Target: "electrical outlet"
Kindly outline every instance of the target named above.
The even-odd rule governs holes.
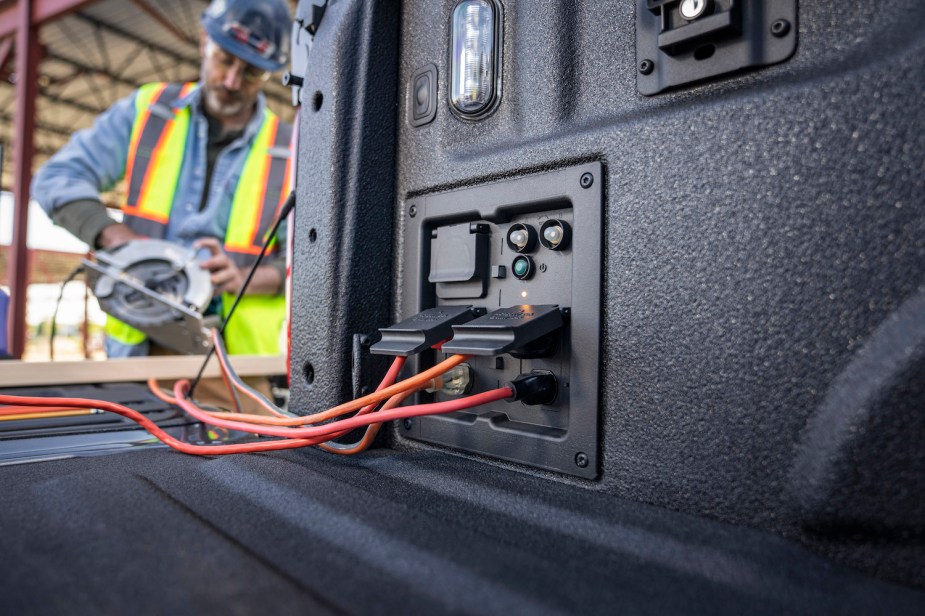
[[[554,402],[534,405],[500,402],[446,415],[416,418],[400,427],[401,436],[588,478],[598,475],[598,387],[599,362],[603,165],[590,163],[554,171],[407,199],[402,211],[411,212],[404,225],[402,317],[407,318],[431,308],[473,306],[489,314],[452,328],[456,334],[444,353],[428,351],[415,358],[415,368],[423,370],[456,349],[476,354],[469,362],[474,391],[496,388],[523,374],[539,371],[554,373],[558,387]],[[444,393],[421,394],[421,401],[449,399]]]

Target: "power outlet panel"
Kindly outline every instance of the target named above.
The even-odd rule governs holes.
[[[587,478],[598,477],[598,375],[599,371],[602,208],[604,177],[602,164],[595,162],[529,176],[405,199],[401,318],[406,318],[432,307],[469,305],[491,311],[512,307],[529,312],[532,306],[559,306],[565,321],[554,346],[539,357],[525,359],[509,354],[473,357],[468,363],[473,371],[473,393],[496,388],[522,374],[541,369],[555,373],[559,392],[553,404],[530,406],[517,402],[501,402],[447,415],[416,418],[400,425],[400,436]],[[545,222],[564,221],[568,236],[560,249],[554,250],[539,240]],[[507,238],[513,229],[527,230],[533,240],[522,253],[515,252]],[[445,356],[430,350],[413,359],[415,369],[422,370]],[[433,396],[420,394],[420,401],[450,399],[438,393]]]

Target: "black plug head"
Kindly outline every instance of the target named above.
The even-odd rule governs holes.
[[[514,396],[509,401],[519,400],[526,405],[548,405],[553,403],[557,397],[558,391],[557,379],[551,371],[535,370],[527,374],[522,374],[507,384],[514,392]]]

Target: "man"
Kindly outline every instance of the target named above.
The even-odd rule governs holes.
[[[200,83],[145,85],[103,113],[90,129],[80,131],[36,174],[31,193],[53,220],[96,249],[111,250],[137,237],[165,239],[206,253],[201,266],[209,270],[216,294],[215,308],[225,315],[240,288],[288,191],[291,158],[288,146],[292,129],[267,108],[262,91],[271,73],[282,68],[287,61],[291,20],[285,0],[214,0],[202,16]],[[285,314],[283,294],[285,262],[278,249],[286,235],[282,227],[269,263],[258,268],[224,336],[230,353],[278,354],[280,329]],[[106,351],[109,358],[145,355],[153,350],[142,333],[110,317],[107,323]],[[99,195],[125,178],[127,195],[122,224],[109,217]]]

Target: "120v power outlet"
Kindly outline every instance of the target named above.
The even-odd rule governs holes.
[[[427,350],[409,361],[421,370],[454,353],[473,356],[467,363],[472,392],[519,382],[538,390],[527,395],[528,404],[500,402],[446,415],[422,417],[398,426],[399,438],[409,438],[587,478],[598,476],[598,402],[597,391],[600,321],[603,166],[596,162],[530,176],[415,197],[416,215],[405,220],[401,259],[402,269],[401,313],[405,319],[433,308],[443,315],[459,307],[477,305],[486,309],[484,316],[452,323],[452,338],[442,344],[442,351]],[[419,401],[451,399],[446,390],[418,396]],[[548,383],[556,383],[554,396]]]

